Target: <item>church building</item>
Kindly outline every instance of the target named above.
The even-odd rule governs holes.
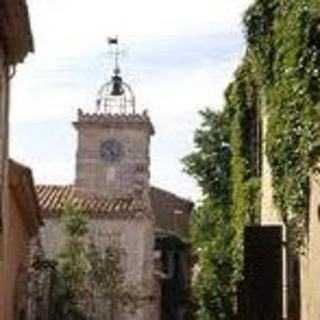
[[[100,89],[96,105],[96,112],[90,114],[80,109],[73,125],[77,133],[78,140],[76,156],[76,177],[73,185],[37,185],[37,192],[44,221],[41,236],[42,246],[48,258],[54,258],[60,251],[64,241],[62,228],[58,218],[59,212],[66,203],[70,203],[88,214],[90,235],[97,244],[108,243],[108,233],[117,234],[126,253],[125,270],[125,277],[128,284],[136,284],[142,291],[136,312],[130,315],[123,310],[118,310],[114,319],[133,319],[140,320],[155,319],[169,320],[187,319],[190,293],[190,283],[191,258],[188,237],[190,215],[193,208],[193,203],[164,190],[150,185],[150,143],[155,130],[147,111],[139,112],[136,108],[135,96],[130,86],[123,81],[118,63],[118,49],[116,49],[116,60],[114,72],[110,80]],[[105,319],[104,315],[96,313],[95,319]],[[117,45],[117,40],[113,40],[113,45]],[[171,293],[172,299],[167,299]]]

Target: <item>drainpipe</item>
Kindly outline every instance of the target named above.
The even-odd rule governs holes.
[[[3,106],[4,108],[2,116],[2,122],[0,125],[0,133],[3,138],[2,148],[1,153],[2,153],[1,162],[1,170],[2,180],[0,194],[0,210],[1,218],[3,237],[2,248],[4,261],[5,261],[9,251],[8,244],[6,239],[7,235],[7,231],[10,226],[8,225],[9,219],[6,211],[8,208],[8,200],[6,196],[7,192],[6,188],[9,182],[8,179],[8,165],[9,135],[9,120],[10,98],[10,81],[13,77],[15,73],[15,68],[5,63],[4,68],[5,75],[4,76],[4,91],[3,89],[4,99]],[[4,320],[6,319],[9,305],[8,297],[5,294],[2,301],[4,307],[1,311],[0,317]],[[5,278],[9,271],[8,266],[4,263],[3,269]],[[7,227],[4,230],[4,225]]]
[[[9,157],[9,123],[10,101],[10,81],[12,80],[16,73],[16,67],[15,65],[11,67],[8,65],[6,66],[5,67],[5,87],[4,94],[5,96],[3,118],[3,123],[0,125],[3,125],[2,131],[1,134],[2,134],[4,139],[1,152],[3,156],[1,160],[2,161],[1,165],[2,169],[2,174],[3,180],[6,176],[6,171],[7,163],[6,165],[7,160]],[[1,189],[2,201],[5,188],[4,187],[5,183],[2,183],[2,191]],[[3,200],[1,203],[1,210],[3,207]]]
[[[7,176],[7,162],[8,158],[9,140],[9,120],[10,98],[10,80],[14,77],[16,70],[15,65],[10,72],[10,66],[5,65],[4,88],[3,92],[4,94],[4,108],[2,116],[3,121],[0,126],[1,126],[1,133],[3,140],[1,154],[2,154],[1,161],[1,170],[2,170],[1,174],[2,178],[1,189],[1,196],[0,211],[3,218],[3,211],[5,207],[4,205],[5,199],[5,186],[7,182],[6,180]]]

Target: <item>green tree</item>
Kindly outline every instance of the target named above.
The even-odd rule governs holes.
[[[124,263],[126,253],[117,237],[112,234],[104,234],[103,244],[98,245],[91,239],[88,224],[88,216],[82,211],[71,205],[67,204],[62,211],[61,216],[61,223],[63,227],[65,242],[60,254],[56,258],[56,266],[51,276],[52,289],[51,298],[51,316],[50,320],[67,319],[75,320],[94,319],[99,309],[103,308],[102,312],[106,319],[113,320],[116,311],[123,311],[134,312],[138,306],[138,302],[140,298],[140,290],[138,285],[129,283],[125,276]]]
[[[123,266],[123,262],[126,254],[116,236],[112,234],[108,234],[108,244],[100,248],[92,241],[91,241],[88,249],[87,256],[90,267],[88,274],[88,280],[95,289],[96,295],[99,301],[105,301],[107,306],[106,310],[108,313],[108,319],[113,320],[116,311],[125,311],[134,313],[139,305],[138,302],[140,299],[140,290],[138,285],[136,284],[129,283],[125,276],[125,271]]]
[[[231,225],[231,218],[230,211],[232,190],[230,185],[231,161],[229,115],[224,112],[214,112],[208,109],[200,113],[203,119],[201,128],[196,131],[194,142],[196,151],[183,159],[187,173],[195,177],[204,192],[204,197],[193,214],[192,225],[192,242],[198,256],[198,272],[193,283],[194,293],[199,305],[197,314],[200,319],[232,319],[234,315],[235,273],[233,239],[234,234]]]
[[[199,129],[197,129],[194,137],[195,151],[183,159],[186,172],[195,178],[198,183],[202,188],[204,193],[216,198],[216,201],[223,205],[228,205],[231,190],[229,182],[230,174],[230,133],[229,124],[228,126],[229,117],[226,112],[214,112],[209,109],[200,112],[202,119],[202,123]]]
[[[198,265],[200,271],[194,285],[194,292],[199,304],[198,319],[233,319],[237,313],[236,306],[237,287],[242,280],[243,258],[243,230],[247,224],[253,224],[258,221],[260,208],[259,201],[260,182],[259,175],[259,163],[260,159],[258,135],[258,128],[260,118],[257,80],[253,75],[253,64],[248,57],[246,63],[237,70],[234,82],[230,84],[225,93],[225,107],[220,111],[204,110],[201,114],[203,121],[194,136],[195,151],[184,159],[186,172],[193,176],[201,187],[203,192],[203,198],[193,215],[192,228],[192,240],[199,257]]]
[[[241,280],[243,259],[242,250],[244,225],[258,222],[260,207],[259,195],[260,191],[261,137],[255,140],[263,127],[265,152],[271,168],[274,202],[278,209],[280,218],[286,224],[289,237],[288,243],[292,254],[300,254],[307,240],[310,185],[309,180],[312,175],[319,172],[320,142],[320,114],[319,110],[320,94],[320,40],[320,4],[318,0],[256,0],[249,8],[244,17],[247,50],[231,84],[226,91],[226,101],[223,110],[217,113],[210,111],[203,112],[204,121],[195,136],[195,151],[185,161],[186,171],[196,178],[203,191],[204,198],[195,212],[193,222],[193,242],[199,253],[200,272],[195,285],[195,291],[199,302],[201,319],[223,319],[230,318],[229,308],[219,301],[218,293],[225,283],[225,275],[218,270],[220,255],[232,263],[232,267],[227,269],[228,303],[234,301],[236,281]],[[226,144],[229,150],[228,162],[221,150]],[[264,126],[259,126],[259,122],[266,119]],[[220,252],[216,247],[217,242],[222,249]]]
[[[80,320],[85,319],[87,298],[89,294],[88,289],[88,284],[86,280],[86,275],[88,271],[89,267],[86,255],[86,237],[88,233],[87,222],[87,215],[70,204],[66,204],[61,213],[61,221],[65,242],[61,252],[56,258],[56,267],[52,275],[52,279],[51,312],[52,319],[57,319],[61,316],[71,319]]]

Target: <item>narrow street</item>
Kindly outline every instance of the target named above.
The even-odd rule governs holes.
[[[0,320],[312,320],[320,318],[320,185],[319,170],[320,148],[320,4],[318,0],[198,0],[128,1],[0,0]]]

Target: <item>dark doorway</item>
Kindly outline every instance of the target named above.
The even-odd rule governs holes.
[[[245,228],[244,251],[244,293],[245,297],[244,318],[247,320],[282,320],[283,310],[283,258],[282,235],[282,226],[256,226]]]

